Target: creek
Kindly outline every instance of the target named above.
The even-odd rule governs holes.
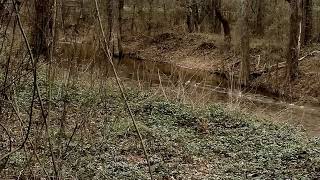
[[[267,119],[271,119],[275,121],[288,123],[292,125],[302,127],[310,136],[320,136],[320,105],[303,104],[298,102],[288,102],[283,98],[274,96],[268,92],[264,92],[253,88],[245,88],[241,90],[237,89],[235,83],[228,82],[220,75],[210,71],[186,67],[168,62],[163,62],[149,61],[125,56],[120,63],[117,62],[121,78],[132,80],[149,84],[151,86],[175,87],[182,86],[185,88],[194,88],[198,92],[209,94],[208,98],[214,102],[227,104],[231,102],[238,104],[248,112],[253,112]]]

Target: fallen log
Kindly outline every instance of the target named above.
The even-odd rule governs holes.
[[[251,75],[256,78],[260,76],[265,73],[271,72],[278,69],[278,70],[286,67],[286,62],[282,62],[274,65],[272,65],[268,67],[254,72],[249,75]],[[300,58],[299,57],[299,61],[301,61],[308,57],[313,56],[315,54],[320,53],[320,51],[318,50],[314,51],[312,51],[312,52]]]

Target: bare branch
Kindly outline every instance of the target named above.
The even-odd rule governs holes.
[[[122,86],[116,69],[114,65],[113,60],[108,44],[104,31],[102,23],[98,4],[97,0],[93,0],[95,1],[95,6],[100,27],[101,32],[103,37],[104,43],[104,47],[103,49],[107,57],[110,64],[111,64],[114,75],[116,79],[117,84],[121,93],[123,99],[125,103],[127,109],[131,118],[135,128],[140,140],[144,153],[145,157],[147,161],[150,175],[151,180],[153,179],[151,168],[150,160],[149,159],[148,154],[145,147],[142,136],[137,126],[134,116],[128,103],[127,98]]]

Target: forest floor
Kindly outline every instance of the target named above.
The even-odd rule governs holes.
[[[266,120],[239,111],[233,111],[223,105],[209,103],[204,106],[196,106],[173,99],[164,97],[159,92],[138,90],[137,82],[124,81],[129,103],[145,142],[151,163],[151,169],[155,179],[304,179],[316,179],[320,177],[320,138],[312,137],[302,130],[280,122]],[[51,118],[49,126],[50,136],[53,146],[53,151],[60,176],[64,179],[148,179],[148,168],[138,137],[113,78],[106,79],[100,76],[101,80],[90,77],[93,73],[82,73],[71,87],[67,86],[69,80],[63,68],[61,77],[57,76],[53,86]],[[198,34],[184,34],[164,33],[152,38],[131,38],[126,41],[126,51],[144,60],[155,61],[165,61],[173,64],[212,71],[234,71],[236,75],[239,64],[239,55],[233,50],[227,50],[222,38]],[[47,177],[45,171],[50,175],[54,174],[39,101],[36,99],[30,137],[25,148],[11,155],[4,170],[0,171],[0,179],[38,179]],[[11,112],[13,108],[23,121],[10,113],[0,124],[9,129],[10,136],[15,139],[12,149],[17,148],[23,139],[23,127],[27,127],[30,105],[32,98],[32,76],[27,76],[22,78],[13,95],[13,102],[4,101],[3,112]],[[315,102],[319,100],[319,57],[315,55],[306,58],[300,63],[301,75],[292,86],[292,94],[300,100]],[[263,52],[264,46],[261,42],[251,49],[252,61],[252,69],[262,70],[268,60],[265,55],[285,61],[280,47],[275,46],[270,54]],[[252,82],[272,89],[275,82],[282,83],[283,81],[268,80],[273,78],[271,72],[257,78]],[[39,73],[39,84],[45,108],[47,107],[46,90],[47,90],[45,67]],[[5,133],[0,133],[0,157],[8,151],[8,138]],[[305,50],[304,55],[316,49],[316,45]],[[282,86],[276,86],[280,92]],[[260,62],[256,55],[261,55]]]
[[[234,43],[231,49],[227,49],[222,36],[218,36],[203,34],[180,34],[170,32],[157,35],[153,37],[140,37],[128,38],[124,44],[126,44],[126,52],[133,54],[140,59],[152,61],[165,61],[180,66],[196,69],[221,72],[227,76],[232,74],[236,77],[239,72],[240,66],[240,55],[236,49]],[[289,101],[300,102],[304,104],[320,104],[320,53],[309,54],[320,49],[320,44],[314,44],[302,49],[301,57],[307,56],[301,60],[299,66],[300,73],[298,78],[288,86],[285,80],[285,48],[280,44],[272,43],[259,39],[252,40],[250,52],[252,74],[250,87],[246,89],[256,88],[264,91],[268,94],[272,94],[275,97],[284,98]],[[228,76],[226,81],[233,81]],[[275,68],[277,63],[279,68]]]
[[[276,179],[299,179],[303,178],[315,179],[320,177],[320,143],[319,139],[309,137],[299,130],[282,124],[276,124],[237,112],[232,112],[219,105],[209,105],[205,108],[198,108],[164,99],[149,92],[142,92],[132,88],[126,87],[129,104],[138,122],[138,126],[145,141],[151,162],[151,168],[155,179]],[[114,81],[110,80],[103,89],[87,86],[82,86],[80,82],[77,87],[63,90],[64,85],[57,81],[53,87],[53,107],[51,112],[50,133],[59,173],[65,179],[148,179],[148,169],[139,140]],[[42,121],[40,116],[35,115],[32,124],[32,128],[29,142],[33,142],[33,147],[28,142],[25,149],[13,154],[10,158],[5,169],[0,174],[0,179],[18,178],[31,179],[44,178],[43,167],[49,174],[53,174],[49,149],[44,136],[38,136],[44,133],[40,125]],[[16,90],[16,101],[22,119],[28,118],[27,109],[32,97],[32,84],[26,79],[20,88]],[[10,129],[12,137],[20,136],[19,120],[8,119],[1,122]],[[60,123],[61,118],[65,118],[64,135],[62,135]],[[45,93],[45,83],[41,80],[40,84],[41,92]],[[36,101],[35,112],[40,112],[39,101]],[[14,142],[14,149],[20,142]]]

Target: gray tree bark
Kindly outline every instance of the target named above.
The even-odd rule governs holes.
[[[297,77],[298,73],[298,66],[301,38],[301,28],[302,30],[301,23],[301,18],[302,14],[301,9],[301,4],[302,0],[291,0],[289,1],[290,5],[290,26],[289,39],[287,55],[287,60],[286,62],[287,66],[287,70],[286,74],[287,78],[288,81],[292,81]]]

